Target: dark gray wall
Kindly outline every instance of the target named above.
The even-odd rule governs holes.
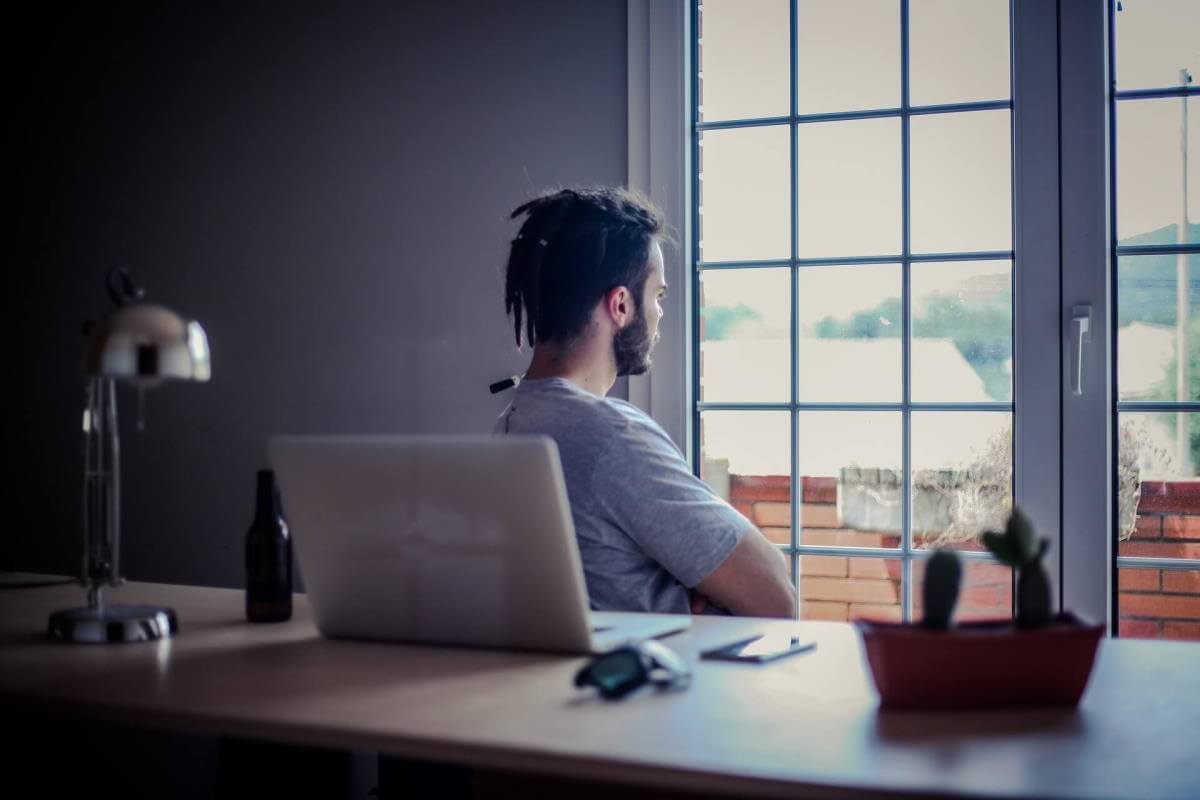
[[[625,0],[508,0],[501,2],[258,4],[177,3],[67,11],[23,21],[12,34],[34,44],[35,56],[9,65],[16,80],[19,211],[8,341],[19,362],[5,381],[15,404],[9,461],[18,472],[0,568],[63,572],[78,569],[81,321],[106,312],[103,275],[113,264],[127,265],[155,299],[199,319],[209,333],[214,366],[211,384],[166,386],[147,395],[147,429],[135,432],[132,394],[123,393],[124,569],[129,578],[238,587],[242,582],[241,542],[252,512],[255,469],[264,464],[266,437],[277,432],[486,432],[507,399],[488,395],[487,383],[523,367],[501,308],[501,270],[513,229],[506,213],[536,190],[563,184],[619,184],[626,176]]]

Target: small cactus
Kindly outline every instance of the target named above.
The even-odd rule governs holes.
[[[1030,521],[1020,510],[1014,508],[1003,533],[989,531],[983,534],[983,543],[999,561],[1017,570],[1017,626],[1023,628],[1041,628],[1049,622],[1051,614],[1051,603],[1049,579],[1042,565],[1042,559],[1049,547],[1049,541],[1036,536]]]
[[[948,630],[951,625],[953,612],[957,603],[960,587],[962,569],[958,554],[952,550],[940,549],[931,556],[926,565],[922,589],[924,610],[923,627],[939,630]]]

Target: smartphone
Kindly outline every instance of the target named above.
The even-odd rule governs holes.
[[[790,634],[760,634],[701,652],[702,659],[763,663],[797,653],[809,651],[816,647],[816,643]]]

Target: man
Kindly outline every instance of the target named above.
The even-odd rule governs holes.
[[[660,303],[667,290],[662,252],[663,224],[658,212],[630,192],[618,189],[556,191],[518,207],[512,217],[527,216],[511,248],[506,275],[506,309],[513,319],[518,348],[524,338],[534,349],[529,367],[496,427],[498,433],[547,434],[557,443],[592,607],[601,610],[697,613],[711,605],[739,615],[794,617],[795,596],[782,555],[752,524],[691,473],[684,457],[658,424],[630,403],[605,397],[619,376],[645,373],[663,312]]]

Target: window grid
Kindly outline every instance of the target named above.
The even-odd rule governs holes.
[[[727,269],[743,269],[836,266],[864,266],[878,264],[893,264],[901,262],[905,257],[901,254],[877,256],[804,258],[736,261],[700,262],[696,264],[697,269],[704,271]],[[910,254],[907,259],[914,263],[930,263],[952,261],[1006,260],[1013,258],[1013,251],[974,251],[972,252],[954,252],[919,254]],[[1156,250],[1153,246],[1138,247],[1138,252]]]
[[[1118,245],[1117,138],[1119,134],[1117,119],[1118,104],[1156,99],[1200,97],[1200,86],[1178,86],[1147,89],[1111,91],[1109,102],[1109,153],[1110,274],[1113,320],[1119,319],[1120,294],[1118,284],[1118,260],[1121,256],[1200,254],[1200,243],[1161,245]],[[1200,412],[1200,401],[1121,401],[1118,382],[1117,359],[1121,357],[1117,345],[1117,326],[1114,322],[1111,333],[1112,341],[1111,348],[1114,404],[1111,453],[1119,453],[1119,421],[1121,413],[1142,412]],[[1178,570],[1200,570],[1200,559],[1119,556],[1115,540],[1112,547],[1110,594],[1113,635],[1120,635],[1116,621],[1120,619],[1120,592],[1116,590],[1120,568]],[[1116,78],[1116,3],[1109,0],[1108,52],[1110,77]],[[1116,468],[1110,468],[1113,483],[1111,516],[1113,533],[1119,531],[1119,477]]]
[[[902,571],[900,594],[902,620],[909,621],[912,616],[912,563],[932,556],[933,550],[912,547],[911,412],[928,410],[1014,413],[1014,402],[974,403],[947,403],[911,402],[911,264],[944,261],[1008,260],[1015,266],[1014,250],[914,254],[911,250],[910,191],[910,119],[918,115],[996,110],[1010,111],[1010,143],[1012,135],[1011,65],[1009,99],[923,106],[910,106],[909,55],[909,0],[900,0],[901,107],[803,115],[797,112],[797,0],[790,0],[789,27],[789,115],[704,122],[700,121],[699,17],[701,0],[691,2],[692,25],[691,126],[692,167],[691,250],[695,258],[691,272],[692,312],[692,462],[699,476],[703,459],[700,436],[702,412],[720,410],[786,410],[790,412],[790,543],[778,546],[788,560],[793,584],[800,586],[800,556],[819,555],[900,559]],[[902,394],[900,403],[811,403],[798,400],[799,374],[797,346],[799,338],[797,300],[799,270],[807,267],[880,264],[901,264]],[[902,254],[799,259],[798,190],[798,129],[802,124],[894,117],[901,120],[901,176]],[[811,410],[857,411],[892,410],[901,412],[901,535],[899,548],[841,547],[800,543],[803,494],[799,476],[798,427],[799,412]],[[748,269],[754,268],[788,269],[790,274],[790,401],[786,403],[728,403],[700,401],[700,278],[705,271]],[[700,259],[700,138],[704,131],[789,125],[790,157],[790,258],[783,259],[707,262]],[[963,561],[997,563],[987,552],[958,551]],[[797,592],[797,616],[803,602]]]
[[[760,117],[702,122],[695,122],[695,129],[701,131],[724,130],[742,128],[781,125],[794,123],[801,124],[868,119],[950,113],[987,110],[1002,110],[1011,109],[1011,100],[996,100],[994,101],[975,101],[960,103],[902,107],[804,115],[794,112],[789,116]]]
[[[814,402],[802,401],[780,402],[707,402],[701,401],[696,404],[698,411],[785,411],[795,409],[801,411],[902,411],[908,409],[919,411],[1012,411],[1012,404],[1001,401],[985,402],[942,403],[934,402],[911,402],[907,404],[900,402]]]
[[[794,266],[790,268],[789,281],[790,332],[789,337],[789,385],[791,408],[789,415],[789,494],[791,499],[789,528],[790,554],[785,556],[791,567],[793,584],[796,588],[796,617],[800,616],[802,605],[800,579],[802,558],[799,554],[800,515],[803,499],[799,475],[799,454],[797,444],[799,433],[799,417],[796,407],[798,396],[798,343],[799,331],[797,310],[798,274]],[[790,159],[789,164],[790,209],[789,214],[791,258],[793,264],[799,253],[799,226],[795,223],[799,199],[796,171],[798,160],[798,125],[789,124]],[[789,92],[790,114],[793,119],[798,116],[797,80],[798,60],[798,13],[796,0],[791,0],[789,12]],[[699,225],[694,228],[699,233]]]

